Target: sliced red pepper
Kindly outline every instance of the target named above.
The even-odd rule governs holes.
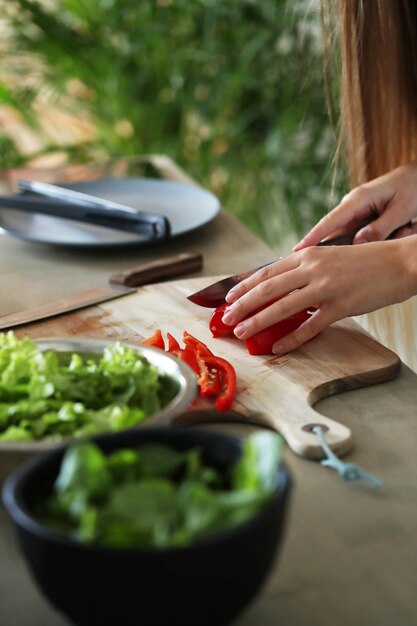
[[[180,345],[179,343],[171,333],[167,332],[168,347],[167,348],[168,351],[171,352],[175,350],[179,350],[180,349]]]
[[[204,396],[217,395],[221,392],[222,387],[221,374],[216,368],[212,367],[208,364],[207,359],[212,357],[215,358],[210,352],[203,352],[198,349],[195,352],[199,369],[199,376],[198,383],[200,387],[200,395]]]
[[[185,348],[181,348],[180,344],[171,334],[167,332],[167,351],[188,364],[198,374],[198,383],[201,396],[216,396],[216,407],[219,412],[229,409],[234,399],[236,387],[236,374],[232,365],[224,359],[213,354],[206,344],[184,331],[183,336]],[[142,341],[142,344],[165,349],[165,345],[161,330],[157,329],[150,337]]]
[[[160,349],[165,350],[165,345],[161,330],[157,329],[151,336],[141,342],[142,345],[145,345],[155,347]]]
[[[200,374],[200,371],[195,352],[191,349],[187,347],[185,349],[181,349],[180,358],[185,362],[193,369],[196,374]]]
[[[219,372],[215,369],[208,367],[206,363],[206,356],[214,356],[206,344],[205,344],[191,335],[186,331],[183,332],[183,339],[186,347],[194,351],[196,357],[199,370],[199,378],[198,382],[201,396],[217,395],[221,390],[221,377]]]
[[[232,365],[226,359],[212,355],[207,355],[204,357],[206,366],[211,368],[219,373],[221,381],[221,390],[216,400],[216,407],[219,412],[225,411],[229,409],[234,401],[236,389],[236,372]]]
[[[248,352],[252,355],[260,355],[271,354],[273,345],[283,337],[289,334],[295,330],[305,321],[310,317],[311,311],[307,310],[303,310],[257,333],[245,341]],[[210,319],[209,326],[212,333],[213,337],[232,335],[235,325],[227,325],[222,322],[222,318],[226,309],[229,304],[225,303],[216,308]],[[252,315],[271,305],[270,301],[262,307],[254,311]]]
[[[186,331],[184,331],[183,336],[183,340],[186,346],[192,349],[196,352],[198,349],[203,355],[204,353],[212,355],[213,354],[206,344],[197,339],[190,334]]]
[[[180,348],[176,350],[170,350],[169,352],[184,362],[198,375],[200,375],[200,370],[195,353],[191,350],[187,348],[185,349]]]
[[[194,351],[186,347],[185,349],[181,347],[179,343],[176,339],[171,333],[167,332],[167,343],[168,341],[167,351],[183,361],[197,374],[199,374],[199,369]]]
[[[232,335],[235,325],[228,325],[223,322],[222,319],[226,309],[229,306],[226,302],[215,309],[210,319],[209,326],[213,337],[218,337]]]

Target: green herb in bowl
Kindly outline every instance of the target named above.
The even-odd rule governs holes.
[[[276,489],[282,439],[277,434],[260,432],[249,437],[243,444],[241,457],[224,475],[203,461],[202,451],[197,446],[183,452],[161,443],[148,443],[136,448],[121,448],[106,454],[94,443],[86,442],[75,444],[67,449],[51,496],[38,508],[37,515],[48,526],[67,533],[73,538],[114,548],[160,548],[185,546],[197,540],[234,527],[248,520],[262,508]]]
[[[280,460],[281,441],[276,433],[260,431],[244,440],[210,428],[177,427],[173,428],[135,428],[84,442],[75,442],[35,457],[20,465],[7,479],[3,489],[3,501],[13,523],[23,555],[35,580],[47,599],[76,625],[125,626],[225,626],[231,623],[259,592],[276,559],[282,541],[292,484],[288,470]]]

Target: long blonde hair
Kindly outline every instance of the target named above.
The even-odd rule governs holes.
[[[415,0],[322,0],[322,18],[329,44],[326,57],[330,62],[339,57],[341,66],[334,66],[339,82],[340,115],[338,153],[347,155],[351,186],[355,186],[385,173],[400,165],[416,159],[417,151],[417,8]],[[335,52],[335,41],[338,47]]]

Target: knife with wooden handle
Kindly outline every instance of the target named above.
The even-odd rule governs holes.
[[[216,308],[225,302],[225,298],[227,294],[233,287],[246,278],[250,276],[263,267],[272,263],[268,263],[264,265],[245,272],[227,277],[207,286],[203,289],[196,292],[186,298],[197,305],[209,308]],[[349,233],[325,240],[317,244],[320,246],[345,245],[351,244],[355,233]]]
[[[52,317],[121,297],[135,292],[138,286],[162,281],[182,275],[200,271],[203,265],[203,256],[199,253],[189,252],[163,258],[128,269],[111,276],[107,285],[98,286],[88,290],[72,294],[44,304],[0,317],[0,330],[6,330],[29,323]]]

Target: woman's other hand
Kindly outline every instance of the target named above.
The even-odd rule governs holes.
[[[340,204],[318,222],[304,238],[294,247],[295,251],[311,246],[316,245],[325,238],[346,232],[354,232],[359,228],[353,240],[353,244],[382,241],[389,237],[398,238],[417,233],[417,225],[411,222],[417,215],[417,162],[398,168],[389,173],[361,186],[354,189],[343,198]],[[373,220],[361,228],[360,225],[368,222]]]

